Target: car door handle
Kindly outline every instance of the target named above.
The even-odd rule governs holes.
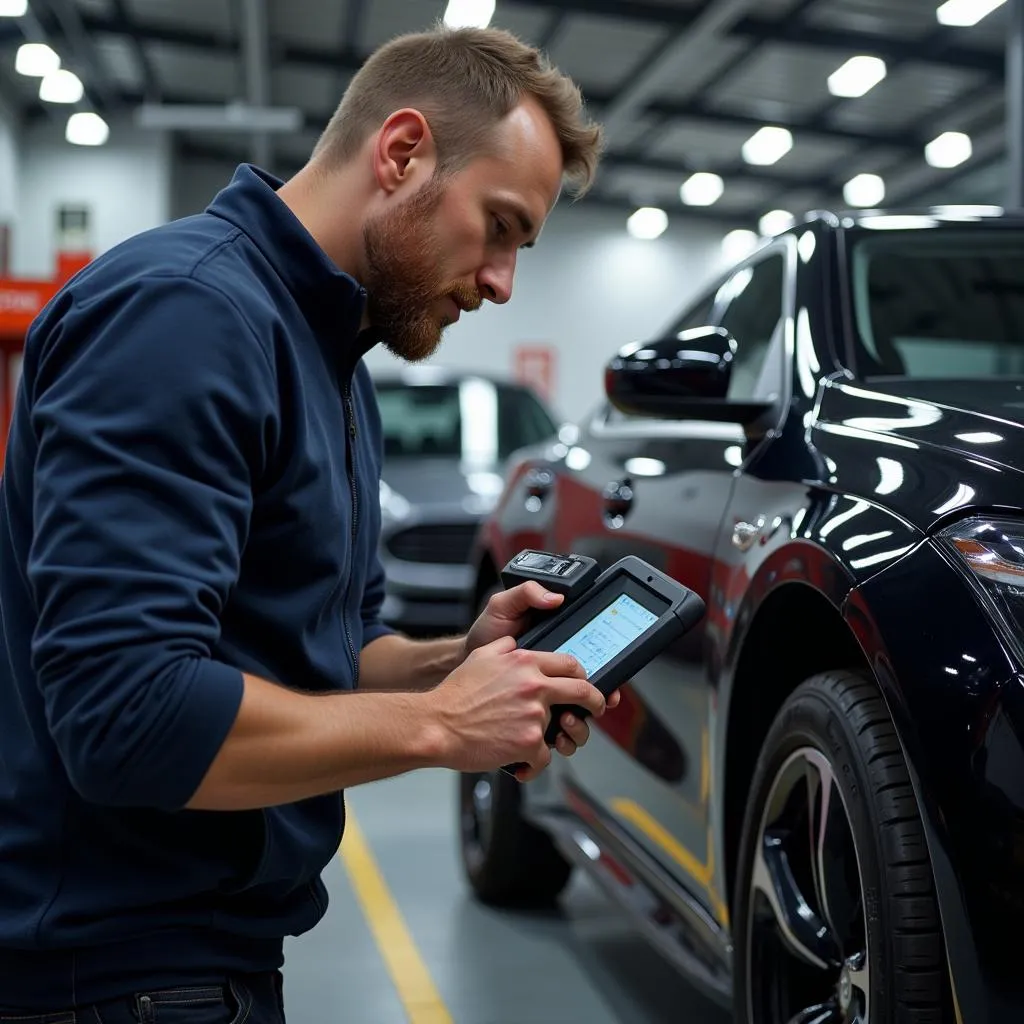
[[[541,500],[547,496],[553,484],[553,475],[550,471],[541,469],[532,469],[526,475],[524,482],[524,487],[528,497]]]
[[[604,510],[607,517],[615,519],[623,518],[631,511],[635,496],[631,480],[611,482],[605,489],[603,496]]]
[[[733,545],[741,551],[746,552],[755,544],[765,524],[764,516],[759,516],[755,523],[751,523],[744,521],[738,521],[734,523],[732,538]]]

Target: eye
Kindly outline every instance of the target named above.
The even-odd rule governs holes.
[[[505,237],[508,233],[509,229],[507,223],[501,218],[495,215],[493,218],[494,228],[496,236],[500,239]]]

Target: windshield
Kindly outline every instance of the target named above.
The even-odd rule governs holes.
[[[433,384],[377,383],[377,393],[384,434],[385,458],[444,457],[483,463],[505,460],[516,449],[547,440],[556,435],[557,427],[549,413],[530,390],[512,385],[496,384],[482,379],[470,378],[454,384]]]
[[[972,379],[1024,375],[1024,233],[1005,229],[971,231],[933,229],[875,234],[853,244],[851,269],[854,314],[859,342],[856,363],[859,377],[888,376]]]

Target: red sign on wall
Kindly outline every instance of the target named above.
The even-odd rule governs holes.
[[[514,351],[513,366],[514,380],[533,389],[547,402],[553,401],[555,386],[555,354],[552,346],[539,344],[518,346]]]

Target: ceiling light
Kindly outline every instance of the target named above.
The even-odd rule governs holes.
[[[60,58],[57,53],[46,44],[34,43],[25,43],[20,46],[17,52],[15,66],[17,73],[30,77],[44,77],[60,68]]]
[[[631,215],[627,222],[627,229],[633,238],[645,240],[652,240],[661,236],[667,228],[668,220],[666,212],[660,208],[642,207]]]
[[[775,164],[793,148],[793,138],[791,133],[788,129],[780,127],[764,127],[759,130],[749,139],[744,144],[742,150],[743,159],[749,164],[766,166]]]
[[[727,262],[735,262],[741,260],[755,250],[760,240],[756,232],[745,229],[735,229],[724,236],[722,243],[722,253]]]
[[[447,27],[454,29],[470,27],[485,28],[489,25],[495,11],[495,0],[449,0],[444,17],[444,22]]]
[[[948,0],[937,8],[936,15],[940,24],[948,26],[965,27],[973,26],[1005,3],[1005,0]]]
[[[698,172],[685,181],[680,189],[680,197],[685,204],[693,206],[711,206],[720,198],[724,191],[724,183],[722,178],[717,174],[705,172]]]
[[[99,146],[105,144],[109,136],[109,129],[107,123],[98,115],[92,112],[77,112],[68,119],[66,130],[66,139],[69,143],[86,146]]]
[[[863,96],[886,77],[887,69],[884,61],[879,58],[870,56],[856,56],[847,61],[828,78],[828,89],[834,96],[856,98]]]
[[[852,207],[876,207],[885,199],[885,185],[883,179],[877,175],[865,173],[856,176],[847,183],[844,188],[844,198],[847,204]]]
[[[968,135],[958,132],[945,132],[930,142],[925,149],[925,156],[928,163],[932,166],[938,168],[950,168],[955,167],[970,159],[972,152],[972,142]]]
[[[83,84],[76,74],[70,71],[61,69],[47,75],[40,81],[39,98],[44,102],[71,104],[77,103],[82,97],[84,93]]]
[[[0,0],[0,17],[21,17],[27,13],[27,0]]]
[[[759,230],[762,237],[772,237],[788,229],[794,223],[795,219],[792,214],[784,210],[773,210],[763,216],[759,222]]]

